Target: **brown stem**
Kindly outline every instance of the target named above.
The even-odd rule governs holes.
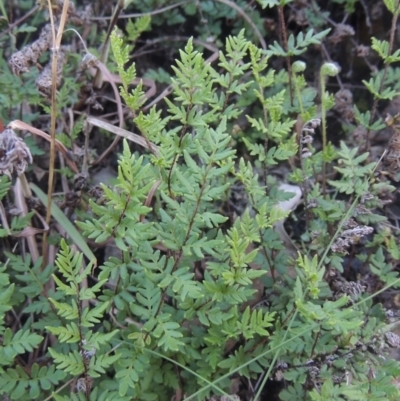
[[[84,368],[84,378],[86,386],[85,387],[85,393],[87,401],[91,400],[90,399],[90,384],[89,386],[90,380],[88,374],[88,366],[87,368],[88,362],[84,356],[84,351],[85,351],[83,346],[84,342],[84,336],[82,332],[82,316],[81,303],[79,293],[80,289],[77,292],[77,297],[78,319],[78,327],[80,340],[78,345],[82,359]],[[77,284],[77,288],[79,288],[79,286],[76,282],[75,284]]]
[[[310,355],[311,360],[312,359],[314,354],[315,348],[317,344],[318,340],[320,337],[321,333],[321,329],[320,329],[315,338],[312,348]]]
[[[284,16],[284,6],[279,6],[278,8],[279,20],[281,28],[282,38],[283,42],[283,46],[286,53],[288,52],[288,44],[287,33]],[[291,66],[290,57],[291,56],[287,55],[286,60],[289,78],[289,83],[290,103],[292,107],[293,105],[293,98],[292,77],[292,70]]]
[[[171,167],[169,171],[168,178],[168,189],[170,197],[173,198],[173,196],[171,186],[172,171],[178,159],[178,153],[176,153],[172,162]],[[188,126],[186,122],[185,124],[182,128],[179,141],[179,147],[181,146],[183,138],[186,133]],[[186,111],[186,121],[193,106],[193,104],[189,105]]]
[[[270,267],[271,275],[272,278],[274,283],[276,282],[275,272],[275,268],[273,262],[268,254],[266,247],[263,244],[262,246],[263,254],[267,260]],[[257,214],[258,213],[259,213],[256,207],[255,200],[253,196],[250,196],[250,198],[253,204],[253,207]],[[263,237],[261,229],[258,230],[260,237],[261,242]]]
[[[106,34],[106,38],[103,46],[101,51],[100,60],[102,63],[106,64],[106,62],[108,55],[110,39],[111,34],[116,24],[119,17],[120,12],[124,9],[124,0],[118,0],[118,3],[115,9],[113,14]],[[96,88],[100,88],[102,85],[102,73],[98,68],[97,70],[93,85]]]
[[[303,157],[303,144],[301,140],[304,133],[300,133],[299,148],[299,159],[303,177],[302,188],[303,195],[304,201],[304,205],[306,216],[306,230],[308,233],[309,225],[309,221],[310,215],[309,217],[308,200],[308,192],[307,183],[308,179],[306,176]]]

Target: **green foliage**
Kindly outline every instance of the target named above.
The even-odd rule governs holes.
[[[378,76],[374,78],[372,78],[367,82],[368,81],[363,81],[364,84],[371,93],[378,99],[383,100],[387,99],[390,100],[394,98],[397,94],[397,92],[396,91],[389,88],[386,88],[383,92],[382,89],[382,83],[381,78],[382,77]]]
[[[354,194],[361,195],[368,191],[368,183],[365,179],[371,175],[377,163],[370,163],[362,165],[363,162],[368,159],[369,153],[364,153],[358,156],[357,157],[358,148],[349,149],[344,142],[341,142],[341,150],[337,153],[339,158],[338,163],[344,167],[335,167],[335,170],[341,174],[341,180],[337,181],[330,181],[328,182],[340,192],[348,194]]]
[[[128,40],[132,42],[136,41],[143,32],[149,30],[150,28],[151,22],[151,18],[149,15],[145,15],[141,17],[140,17],[133,22],[132,20],[129,20],[127,25],[126,27],[127,35],[128,33],[127,40]]]
[[[4,198],[4,197],[7,193],[11,185],[11,183],[6,175],[2,175],[1,177],[0,175],[0,200]]]
[[[136,78],[136,71],[135,64],[133,64],[127,69],[125,69],[125,64],[128,63],[130,51],[132,50],[131,46],[127,45],[124,46],[122,37],[118,36],[116,30],[114,30],[111,39],[111,44],[114,56],[117,66],[117,70],[120,76],[123,85],[121,88],[121,96],[126,101],[128,106],[133,110],[139,109],[144,102],[144,93],[142,90],[142,84],[139,85],[129,94],[129,87],[134,79]]]
[[[362,146],[355,147],[349,136],[338,139],[330,133],[328,122],[337,102],[326,84],[340,73],[336,63],[318,63],[320,92],[308,82],[313,59],[290,60],[305,54],[328,35],[325,23],[330,18],[313,6],[313,26],[288,34],[287,43],[275,42],[264,50],[255,45],[253,36],[265,31],[260,8],[284,8],[293,1],[258,0],[259,7],[248,7],[248,2],[206,1],[176,5],[149,0],[131,3],[143,14],[167,6],[169,14],[144,15],[125,24],[125,36],[114,29],[110,38],[113,63],[121,79],[120,94],[137,132],[154,145],[150,153],[140,152],[125,140],[118,155],[118,174],[109,185],[101,184],[102,197],[95,198],[83,189],[83,202],[70,213],[94,252],[75,252],[77,238],[50,239],[60,248],[55,262],[44,263],[42,257],[5,252],[0,268],[0,395],[11,399],[100,400],[169,400],[173,397],[202,400],[221,395],[229,398],[234,379],[245,378],[244,383],[258,383],[251,397],[258,400],[267,379],[282,381],[281,400],[399,400],[400,392],[392,381],[400,374],[400,364],[387,357],[388,346],[397,342],[387,313],[356,277],[374,277],[377,289],[400,286],[396,264],[400,257],[397,234],[389,230],[383,210],[387,194],[396,189],[376,173],[378,164]],[[172,68],[148,69],[146,77],[171,86],[172,94],[150,109],[142,84],[132,85],[142,71],[132,61],[132,53],[141,34],[162,24],[178,25],[200,12],[202,20],[194,29],[199,35],[183,45]],[[393,99],[399,89],[394,84],[400,74],[391,64],[400,60],[398,51],[391,51],[389,42],[372,38],[372,46],[385,67],[363,82],[376,101]],[[14,217],[0,231],[0,236],[10,242],[27,235],[38,211]],[[58,113],[78,101],[79,81],[67,76],[58,92]],[[234,25],[216,64],[208,62],[200,49],[206,39],[218,46],[227,20]],[[385,126],[372,110],[354,108],[355,122],[371,131]],[[80,119],[68,133],[58,137],[69,148],[79,143],[85,123]],[[14,179],[0,177],[0,201],[6,202]],[[13,94],[18,83],[8,70],[3,77],[6,90]],[[334,0],[350,13],[354,10],[354,0]],[[298,184],[292,191],[279,184],[278,176]],[[15,100],[18,106],[31,88],[28,83]],[[59,206],[52,210],[58,224],[61,215],[72,225]],[[0,97],[3,106],[12,109],[13,99]],[[395,2],[385,1],[388,10],[398,14]],[[15,315],[19,318],[13,326],[6,325]],[[289,62],[288,72],[276,66]],[[346,123],[346,133],[355,129]]]
[[[56,369],[53,364],[49,368],[45,366],[40,367],[37,363],[34,363],[29,374],[23,370],[21,366],[17,365],[16,369],[9,368],[0,375],[0,391],[10,395],[11,400],[17,400],[29,396],[30,399],[41,399],[40,397],[41,393],[50,390],[54,385],[58,385],[66,376],[65,372]]]
[[[16,111],[21,104],[28,98],[32,106],[40,103],[40,97],[37,92],[35,85],[35,79],[37,75],[37,71],[34,69],[29,73],[24,75],[22,85],[21,83],[21,79],[12,74],[4,56],[1,51],[0,64],[0,68],[2,72],[0,75],[0,84],[2,88],[0,95],[0,118],[3,123],[6,124],[13,119],[20,118]],[[26,113],[24,116],[24,121],[29,122],[33,120],[36,116],[32,113]],[[7,110],[12,110],[11,114],[7,113]]]
[[[286,52],[279,43],[275,41],[274,44],[269,46],[269,50],[267,52],[268,56],[276,56],[280,57],[291,56],[296,56],[300,55],[305,52],[310,45],[315,44],[319,44],[324,37],[329,33],[330,29],[328,29],[318,33],[314,33],[313,29],[310,29],[305,35],[302,31],[295,37],[294,35],[290,35],[288,39],[288,46]]]

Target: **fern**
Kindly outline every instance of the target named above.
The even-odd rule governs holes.
[[[150,152],[142,154],[125,140],[118,150],[118,175],[109,185],[101,185],[101,197],[94,199],[83,187],[76,191],[82,203],[67,208],[82,233],[95,243],[99,266],[91,256],[74,251],[76,238],[61,239],[62,235],[49,234],[49,242],[61,248],[54,263],[12,253],[13,236],[24,236],[37,219],[32,214],[10,218],[9,228],[2,228],[0,236],[7,239],[4,265],[0,265],[0,394],[11,399],[102,400],[168,400],[174,398],[205,400],[231,398],[232,380],[258,384],[251,398],[258,399],[266,381],[282,380],[280,396],[281,400],[399,399],[399,391],[392,382],[399,374],[399,364],[384,357],[388,347],[400,341],[392,332],[389,314],[367,294],[362,283],[348,280],[355,264],[377,281],[377,288],[399,285],[395,264],[399,257],[395,232],[388,231],[382,211],[388,193],[395,189],[377,169],[368,152],[348,145],[345,137],[338,148],[328,136],[327,114],[338,99],[326,90],[327,81],[340,72],[334,63],[324,63],[319,71],[320,97],[310,84],[309,53],[290,65],[291,59],[322,43],[330,29],[324,29],[330,17],[316,5],[310,11],[291,6],[291,24],[298,25],[299,11],[304,11],[311,28],[298,30],[280,44],[275,42],[265,50],[253,44],[243,20],[257,37],[263,37],[264,24],[259,7],[250,8],[244,0],[174,4],[158,1],[156,13],[151,1],[135,3],[135,10],[143,15],[125,24],[125,36],[115,29],[110,36],[112,56],[107,68],[120,74],[119,90],[127,112],[127,121],[146,141]],[[151,71],[148,76],[170,85],[171,94],[152,108],[147,107],[142,82],[135,86],[144,66],[132,62],[132,52],[141,33],[167,20],[168,24],[182,23],[188,14],[195,21],[200,13],[204,22],[193,28],[211,44],[192,37],[180,50],[172,69]],[[398,71],[390,66],[400,58],[390,41],[373,39],[372,46],[385,66],[364,83],[376,100],[394,98]],[[59,114],[75,100],[81,80],[66,76],[64,85],[58,89]],[[200,49],[220,48],[220,29],[228,18],[236,35],[228,36],[215,64],[208,62]],[[370,130],[383,129],[375,110],[354,109],[355,122]],[[69,148],[81,139],[82,120],[60,138]],[[290,1],[258,0],[261,7],[278,7],[281,13]],[[0,200],[7,196],[12,182],[0,176]],[[297,182],[296,194],[283,190],[279,180]],[[322,146],[311,143],[322,119]],[[384,1],[396,18],[399,11],[392,0]],[[19,319],[14,329],[5,325],[16,314]],[[355,1],[350,0],[342,3],[345,10],[351,10]],[[41,362],[23,365],[39,353]],[[283,56],[289,64],[288,71],[279,67]],[[342,130],[347,134],[354,129],[350,120]],[[284,227],[292,228],[293,245]],[[280,31],[285,35],[285,21],[280,21]],[[168,10],[168,20],[162,13],[164,5]],[[59,173],[72,176],[67,167]],[[4,108],[13,114],[11,103]]]
[[[83,255],[79,253],[74,254],[68,247],[65,241],[62,241],[60,254],[56,262],[59,272],[64,276],[65,282],[53,275],[59,291],[68,297],[72,297],[70,303],[57,301],[51,298],[49,299],[58,311],[58,315],[68,320],[74,320],[70,324],[66,324],[62,327],[46,326],[48,330],[57,336],[61,342],[74,343],[79,343],[80,353],[75,350],[66,353],[61,353],[50,347],[49,351],[54,360],[57,368],[73,375],[80,375],[84,373],[85,377],[97,377],[119,359],[119,354],[95,356],[96,350],[108,343],[117,332],[116,330],[109,333],[93,333],[89,328],[100,322],[109,303],[99,303],[93,308],[86,307],[82,308],[81,303],[94,298],[106,280],[101,281],[91,288],[81,288],[82,283],[90,272],[92,268],[92,263],[82,270]],[[91,348],[86,349],[89,343]]]
[[[60,384],[66,376],[65,372],[56,370],[54,365],[48,367],[44,366],[40,367],[36,362],[32,366],[29,376],[19,365],[14,369],[10,368],[2,372],[0,378],[0,392],[10,394],[11,399],[17,400],[27,395],[32,399],[39,399],[41,392],[49,390],[52,386]]]

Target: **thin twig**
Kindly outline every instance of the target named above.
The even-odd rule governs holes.
[[[282,37],[284,49],[287,54],[288,52],[288,41],[286,28],[284,16],[284,7],[283,5],[278,7],[279,20],[281,28]],[[288,72],[289,82],[290,104],[293,108],[293,97],[292,76],[292,72],[290,56],[286,54],[286,60]]]
[[[124,7],[124,0],[118,0],[118,3],[115,9],[109,25],[107,31],[106,36],[101,52],[99,59],[102,63],[106,64],[109,49],[110,41],[111,34],[117,22],[120,13]],[[94,80],[93,85],[96,88],[100,88],[102,85],[102,71],[98,69]]]
[[[0,33],[0,38],[1,38],[8,33],[15,27],[22,23],[23,22],[30,16],[36,12],[39,8],[39,7],[40,6],[36,5],[27,13],[22,17],[13,23],[9,25],[7,29]]]
[[[53,39],[52,58],[52,76],[51,99],[51,119],[50,132],[51,136],[50,147],[49,173],[48,184],[47,208],[46,215],[46,224],[49,225],[51,217],[52,193],[54,182],[55,147],[56,137],[55,139],[56,130],[57,108],[57,100],[56,95],[57,87],[57,75],[58,55],[58,51],[60,47],[69,5],[69,0],[64,1],[57,34],[56,33],[56,29],[51,0],[48,0],[49,13],[51,22]],[[43,259],[43,268],[47,262],[47,232],[45,232],[43,238],[43,247],[42,251]]]
[[[131,18],[139,18],[145,16],[150,16],[159,14],[172,9],[186,4],[195,1],[193,0],[188,0],[178,3],[174,4],[158,9],[151,11],[152,12],[143,13],[123,14],[118,16],[118,19]],[[89,19],[93,20],[110,20],[114,17],[113,16],[110,16],[106,17],[93,17]]]

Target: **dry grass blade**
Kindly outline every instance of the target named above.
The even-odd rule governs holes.
[[[124,137],[137,144],[149,150],[156,155],[158,155],[158,147],[154,144],[145,140],[144,138],[138,135],[124,129],[115,126],[97,118],[90,116],[87,117],[87,122],[92,125],[102,128],[121,137]]]
[[[122,130],[124,120],[123,115],[121,98],[115,83],[122,83],[122,82],[119,76],[111,73],[103,63],[99,61],[96,66],[102,73],[103,79],[105,82],[109,82],[111,84],[116,100],[119,119],[119,126]],[[155,95],[156,91],[156,86],[154,81],[149,79],[142,79],[138,78],[133,80],[131,84],[136,84],[142,83],[150,88],[145,94],[146,98],[149,98]],[[113,150],[120,140],[120,136],[117,136],[112,143],[100,157],[95,161],[94,165],[99,163]],[[94,71],[92,75],[95,75]]]
[[[20,216],[26,216],[28,213],[28,208],[25,201],[24,192],[26,192],[23,187],[23,183],[19,177],[15,183],[14,190],[14,199],[15,205],[20,212]],[[27,235],[26,231],[25,234],[30,254],[33,262],[36,262],[40,256],[36,240],[34,236],[35,232],[30,232],[31,235]],[[29,229],[33,229],[30,226]]]
[[[144,203],[144,206],[150,207],[152,201],[155,193],[162,181],[161,180],[157,180],[152,186]],[[143,222],[145,217],[146,216],[142,215],[140,217],[140,221]]]
[[[116,87],[114,78],[107,68],[103,63],[99,61],[97,65],[97,68],[101,71],[103,75],[111,85],[115,96],[115,100],[117,104],[118,115],[119,119],[119,126],[122,128],[124,120],[123,116],[122,103],[120,95],[117,87]]]
[[[105,82],[109,82],[112,85],[117,83],[121,85],[122,81],[119,75],[111,73],[105,65],[99,61],[96,67],[100,69],[104,76],[103,79]],[[154,80],[145,78],[135,78],[131,83],[131,85],[138,85],[141,83],[149,88],[145,95],[146,98],[150,98],[156,94],[156,85]],[[119,93],[115,85],[113,87],[114,94],[116,89],[119,98]],[[95,70],[93,67],[90,74],[95,75]]]
[[[29,226],[27,226],[20,232],[14,235],[13,236],[17,238],[27,238],[32,237],[38,234],[41,234],[47,231],[48,231],[48,225],[47,228],[42,229]],[[37,216],[41,216],[39,215],[37,214]]]
[[[51,209],[51,213],[54,218],[64,229],[67,233],[71,239],[90,261],[94,261],[95,265],[97,264],[95,256],[91,250],[88,246],[85,239],[84,239],[76,228],[58,206],[52,201]],[[36,195],[45,206],[46,203],[46,194],[38,187],[34,184],[30,182],[30,188],[34,191]]]
[[[11,235],[11,233],[10,228],[8,223],[5,209],[3,204],[0,200],[0,221],[2,228],[3,229],[7,230],[7,235]]]
[[[25,130],[29,132],[34,135],[39,136],[51,143],[51,136],[43,131],[32,126],[26,123],[19,120],[14,120],[7,125],[12,129]],[[69,166],[73,171],[73,172],[78,173],[79,171],[75,163],[71,158],[69,151],[61,142],[56,139],[54,144],[56,149],[63,154]]]
[[[56,88],[57,76],[58,55],[58,51],[60,47],[63,32],[67,15],[69,4],[69,0],[64,1],[57,34],[55,30],[55,24],[51,1],[48,0],[48,4],[50,19],[52,27],[53,40],[52,67],[51,108],[51,127],[50,132],[51,136],[50,147],[49,175],[48,180],[47,209],[46,218],[46,223],[49,224],[51,216],[52,193],[54,181],[55,147],[56,137],[55,139],[56,130],[57,108]],[[43,237],[43,267],[47,263],[45,256],[47,253],[47,232]]]
[[[187,0],[179,3],[174,4],[146,13],[140,13],[126,14],[120,15],[119,14],[118,19],[129,18],[139,18],[144,16],[151,15],[150,16],[159,14],[177,7],[184,5],[193,1],[194,0]],[[106,17],[92,17],[91,20],[110,20],[114,17],[113,16],[110,16]]]

